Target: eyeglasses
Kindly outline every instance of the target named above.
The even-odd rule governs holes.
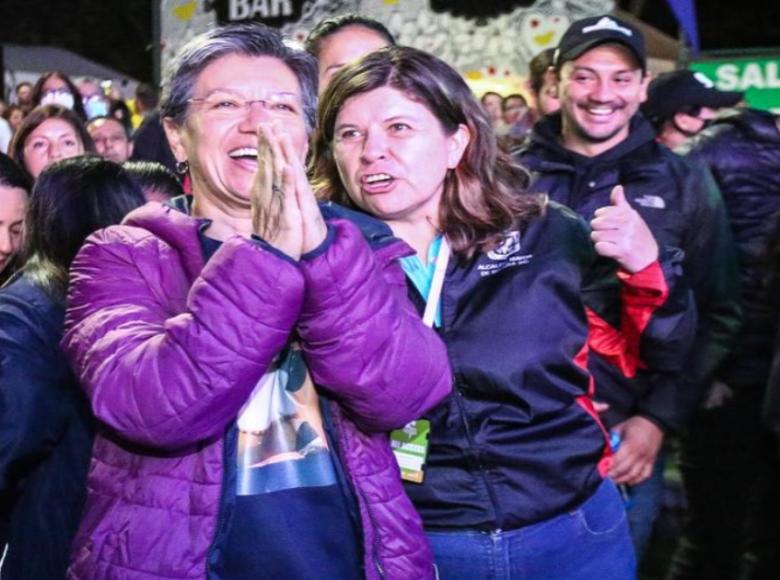
[[[215,92],[204,98],[191,98],[188,102],[201,106],[204,114],[212,118],[228,120],[242,118],[249,113],[253,104],[258,103],[271,115],[280,118],[293,118],[302,116],[302,104],[300,99],[297,95],[285,92],[269,93],[262,98],[254,99],[248,99],[238,94],[223,92]]]

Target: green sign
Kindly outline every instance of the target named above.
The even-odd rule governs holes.
[[[732,91],[743,91],[749,105],[755,108],[769,110],[780,113],[780,54],[773,57],[747,57],[697,61],[690,64],[691,70],[700,71],[713,81],[718,89]]]

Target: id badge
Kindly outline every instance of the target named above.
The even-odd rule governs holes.
[[[392,449],[400,468],[403,480],[416,483],[422,483],[424,478],[424,468],[428,451],[428,438],[430,430],[430,421],[421,419],[409,423],[402,429],[392,431],[390,436]]]

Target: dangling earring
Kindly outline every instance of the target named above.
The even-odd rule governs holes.
[[[176,168],[175,166],[176,173],[182,176],[186,175],[189,171],[189,165],[187,160],[183,160],[185,161],[180,161],[176,163]]]

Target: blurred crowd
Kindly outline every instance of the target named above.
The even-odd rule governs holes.
[[[235,25],[207,31],[181,47],[160,89],[140,83],[130,104],[95,78],[76,83],[56,70],[16,87],[9,104],[0,102],[0,542],[0,578],[316,578],[626,580],[636,577],[656,533],[671,470],[681,473],[685,513],[666,579],[760,580],[780,578],[780,117],[748,106],[741,92],[721,91],[703,74],[683,69],[652,75],[641,31],[608,14],[572,22],[558,44],[530,61],[528,83],[509,94],[474,94],[451,65],[424,51],[398,45],[384,24],[355,14],[318,23],[300,48],[263,25]]]

